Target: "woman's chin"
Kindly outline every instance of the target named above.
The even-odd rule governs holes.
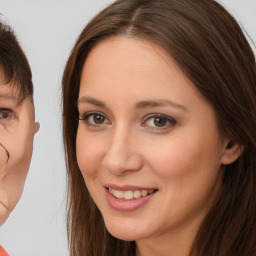
[[[128,241],[132,241],[137,240],[136,236],[133,234],[131,232],[122,230],[123,231],[118,230],[108,229],[109,233],[114,237],[121,240]]]
[[[118,223],[105,223],[107,229],[110,234],[116,238],[126,241],[132,241],[140,239],[144,237],[145,235],[145,230],[143,230],[143,232],[137,228],[133,227],[130,225],[124,225],[124,223],[121,224],[117,222]]]

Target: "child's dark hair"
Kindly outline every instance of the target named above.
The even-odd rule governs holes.
[[[18,41],[13,31],[10,26],[6,25],[4,22],[0,21],[0,70],[3,76],[3,81],[1,81],[1,84],[7,84],[11,82],[15,87],[18,91],[21,98],[29,97],[33,100],[33,90],[32,75],[30,67],[27,59],[23,51],[20,46]]]

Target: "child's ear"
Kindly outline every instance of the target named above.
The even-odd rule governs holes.
[[[240,157],[244,150],[244,146],[241,145],[235,142],[231,141],[227,141],[224,145],[222,159],[221,158],[221,163],[224,165],[228,165],[233,163],[234,162]]]
[[[34,128],[34,134],[36,134],[40,128],[40,126],[39,122],[36,122]]]

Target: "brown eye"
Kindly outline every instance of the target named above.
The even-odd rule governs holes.
[[[89,112],[84,115],[80,116],[79,115],[79,120],[84,122],[86,125],[91,126],[97,128],[102,128],[111,123],[103,114],[95,112]]]
[[[12,117],[12,113],[13,114],[11,110],[7,109],[0,109],[0,119],[6,119]]]
[[[94,114],[93,116],[93,120],[95,124],[103,124],[105,122],[106,118],[103,116],[99,114]]]
[[[176,120],[171,117],[161,114],[152,114],[146,119],[147,120],[143,122],[142,126],[147,127],[154,129],[163,130],[171,127],[177,123]]]
[[[167,122],[166,118],[164,118],[158,117],[154,119],[154,123],[156,127],[162,127],[166,126]]]

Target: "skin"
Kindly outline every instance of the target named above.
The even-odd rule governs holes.
[[[0,226],[4,223],[18,202],[21,196],[28,171],[32,155],[34,134],[39,130],[39,124],[35,123],[34,108],[30,98],[26,98],[21,100],[12,82],[6,85],[2,82],[0,86]]]
[[[229,147],[230,143],[228,139],[220,140],[214,111],[211,105],[204,99],[196,88],[182,72],[164,49],[151,42],[134,38],[120,37],[109,38],[97,44],[90,52],[84,64],[81,78],[78,105],[80,118],[77,135],[76,147],[78,164],[90,193],[103,216],[107,228],[112,235],[123,240],[135,240],[137,247],[137,255],[143,256],[182,255],[188,255],[190,247],[200,224],[216,197],[220,189],[223,170],[223,164],[228,164],[234,161],[240,154],[239,147],[233,144]],[[144,188],[153,188],[157,190],[147,203],[137,209],[129,211],[121,211],[113,208],[106,199],[106,184],[114,184],[118,186],[136,186]],[[157,119],[156,114],[162,114],[161,119]],[[99,120],[93,112],[98,113]]]

